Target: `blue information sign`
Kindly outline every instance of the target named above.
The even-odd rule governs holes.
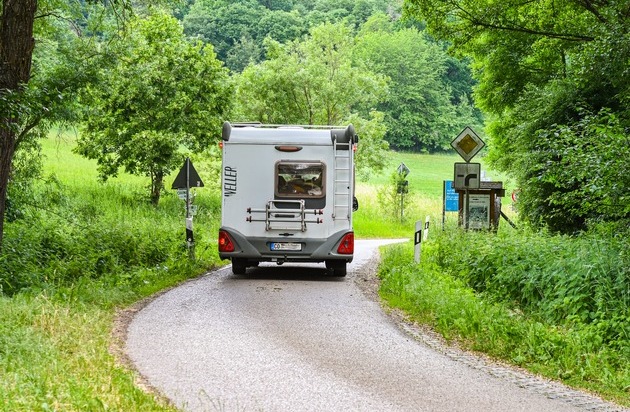
[[[459,194],[455,190],[453,186],[453,181],[447,179],[444,183],[444,210],[450,212],[455,212],[459,211]]]

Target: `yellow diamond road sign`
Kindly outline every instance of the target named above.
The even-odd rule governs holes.
[[[458,136],[458,137],[451,142],[451,145],[466,162],[468,162],[486,145],[481,139],[470,127],[466,127]]]

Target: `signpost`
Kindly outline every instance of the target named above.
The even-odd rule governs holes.
[[[481,167],[480,163],[454,163],[454,181],[453,185],[454,189],[465,189],[474,190],[479,189],[481,180],[480,178],[481,172]]]
[[[451,145],[464,160],[468,163],[485,145],[483,141],[470,127],[466,127],[451,143]]]
[[[410,172],[410,170],[402,161],[398,168],[398,173],[404,177],[406,177]]]
[[[470,205],[469,190],[479,189],[481,179],[480,172],[480,163],[470,163],[470,160],[486,145],[483,141],[470,127],[466,127],[451,143],[451,145],[463,159],[467,163],[455,163],[454,178],[454,185],[455,189],[465,190],[465,196],[464,205],[465,211],[464,216],[465,228],[469,229],[469,211]]]
[[[194,247],[193,224],[193,215],[196,211],[196,207],[192,205],[194,198],[190,193],[190,187],[203,187],[204,185],[202,181],[189,158],[186,159],[182,168],[181,168],[172,185],[172,189],[177,189],[178,197],[181,199],[186,201],[186,218],[185,222],[186,232],[186,240],[190,258],[194,260]]]
[[[443,191],[442,224],[442,228],[444,231],[445,223],[446,212],[459,212],[459,194],[455,190],[452,180],[444,180],[443,183]]]
[[[453,185],[454,182],[451,180],[446,180],[442,182],[444,183],[443,192],[444,206],[443,208],[445,212],[459,212],[459,196],[455,189]]]

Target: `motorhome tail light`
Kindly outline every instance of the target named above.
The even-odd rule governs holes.
[[[345,235],[341,241],[337,250],[337,253],[342,254],[353,254],[354,250],[354,234],[355,233],[351,232]]]
[[[275,149],[282,152],[297,152],[303,149],[302,148],[301,146],[289,146],[285,145],[283,146],[275,146]]]
[[[234,243],[229,235],[226,231],[221,230],[219,233],[218,242],[219,252],[234,252],[235,248]]]

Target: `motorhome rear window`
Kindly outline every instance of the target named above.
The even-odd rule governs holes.
[[[320,162],[309,162],[281,161],[276,164],[276,182],[275,193],[277,197],[298,198],[323,198],[325,195],[325,165]]]

